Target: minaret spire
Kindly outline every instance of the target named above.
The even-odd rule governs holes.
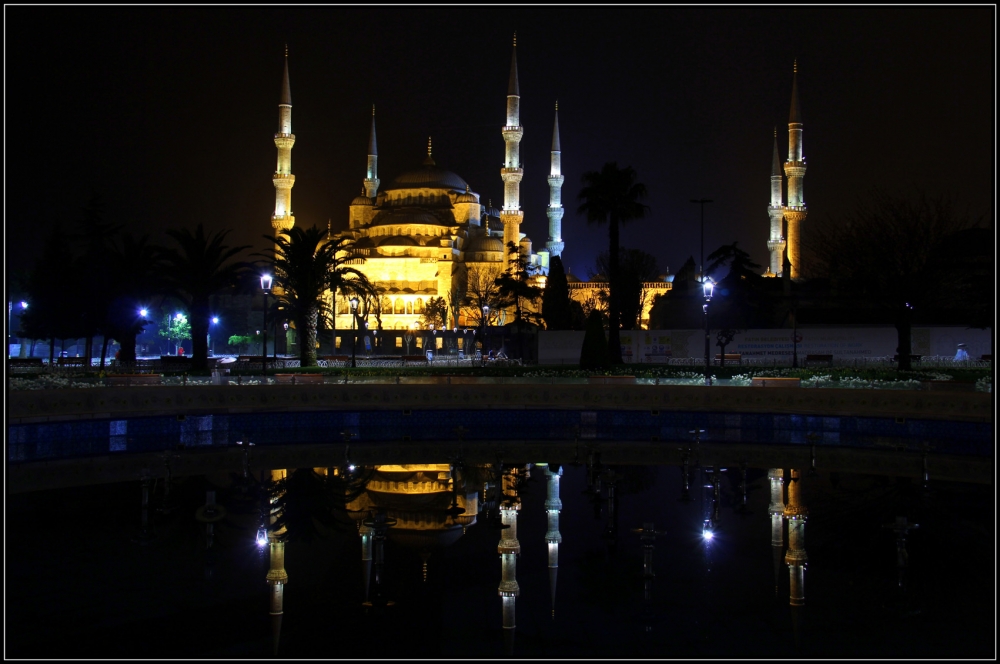
[[[798,279],[801,275],[800,226],[808,214],[804,198],[803,183],[806,170],[806,162],[803,152],[803,127],[797,80],[797,58],[793,65],[793,78],[789,120],[789,154],[784,169],[787,180],[787,204],[784,211],[784,215],[787,221],[787,233],[785,237],[788,256],[791,266],[791,279]]]
[[[501,218],[504,228],[504,244],[505,252],[510,243],[518,247],[521,237],[519,228],[523,218],[523,212],[520,208],[519,199],[519,184],[523,176],[519,154],[519,144],[524,133],[519,121],[519,102],[520,98],[517,71],[516,48],[516,35],[515,33],[506,109],[506,123],[501,131],[506,145],[504,166],[501,171],[501,176],[504,183],[504,202]],[[507,255],[508,266],[517,259],[515,255]]]
[[[768,209],[770,221],[770,232],[767,244],[769,252],[769,272],[776,277],[782,270],[782,256],[785,249],[785,243],[783,237],[782,220],[784,211],[782,205],[782,191],[783,179],[781,163],[778,150],[777,138],[777,131],[775,126],[774,133],[771,175],[771,182],[770,203]]]
[[[291,209],[291,190],[294,185],[295,177],[291,172],[291,150],[296,140],[291,128],[291,116],[292,106],[289,79],[288,50],[286,45],[283,77],[279,103],[279,131],[273,136],[277,152],[277,166],[272,180],[276,190],[276,199],[274,212],[271,218],[271,224],[276,235],[295,226]]]
[[[423,163],[426,166],[435,166],[436,164],[432,156],[432,138],[429,135],[427,145],[427,156]]]
[[[564,181],[564,177],[561,172],[561,149],[558,116],[558,100],[555,104],[555,114],[551,152],[550,173],[548,177],[550,192],[550,200],[546,212],[549,222],[549,235],[546,246],[551,256],[560,256],[565,245],[561,235],[561,221],[563,217],[564,211],[561,201],[561,188]]]
[[[366,177],[364,182],[365,194],[368,198],[376,198],[380,182],[377,171],[377,148],[375,122],[375,108],[373,103],[372,110],[372,116],[369,143],[368,144],[368,156]]]

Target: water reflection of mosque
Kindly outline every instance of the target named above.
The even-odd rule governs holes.
[[[457,542],[471,527],[493,529],[498,532],[500,618],[506,654],[513,655],[516,607],[520,591],[516,573],[522,545],[518,537],[518,520],[522,505],[520,490],[530,475],[544,480],[547,529],[544,537],[548,563],[551,610],[554,619],[561,535],[559,522],[562,505],[559,488],[563,469],[557,464],[527,464],[506,466],[498,459],[495,463],[465,464],[458,458],[449,463],[382,464],[356,469],[346,461],[341,467],[313,469],[318,475],[365,477],[363,489],[346,501],[346,512],[357,524],[360,571],[364,580],[364,605],[376,613],[392,605],[391,590],[387,591],[384,573],[386,539],[395,543],[397,552],[408,550],[421,557],[423,582],[433,573],[434,553]],[[767,511],[770,527],[775,597],[780,593],[785,568],[788,572],[788,595],[793,627],[797,640],[805,604],[805,579],[808,560],[805,545],[805,526],[809,516],[801,487],[816,473],[794,468],[769,468],[766,473],[771,495]],[[683,455],[681,502],[691,502],[692,486],[700,487],[701,512],[690,515],[700,521],[707,568],[712,565],[712,548],[725,542],[726,518],[721,512],[721,479],[725,472],[741,478],[734,507],[737,514],[748,515],[746,462],[739,468],[723,468],[702,456],[696,447]],[[619,512],[616,488],[623,478],[612,466],[602,463],[600,453],[591,453],[586,463],[587,490],[599,514],[606,510],[607,522],[602,536],[611,552],[617,546]],[[642,542],[643,616],[646,631],[651,631],[657,619],[652,593],[655,577],[653,562],[654,544],[676,542],[676,533],[656,529],[655,523],[627,524]],[[283,586],[289,580],[284,568],[283,530],[272,528],[265,540],[270,549],[269,587],[276,649],[283,606]],[[897,533],[902,587],[906,532],[916,527],[901,521],[892,527]],[[284,477],[287,471],[271,471],[274,478]]]

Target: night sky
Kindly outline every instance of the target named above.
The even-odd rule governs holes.
[[[575,212],[582,174],[609,161],[632,166],[649,189],[650,218],[625,227],[621,244],[649,251],[674,272],[699,249],[698,208],[690,198],[714,198],[706,208],[706,253],[735,240],[760,264],[766,263],[772,132],[777,125],[780,157],[785,160],[793,59],[798,58],[809,214],[803,232],[841,217],[872,187],[950,195],[973,214],[992,216],[995,191],[995,7],[516,7],[512,8],[436,7],[5,7],[7,275],[28,266],[52,220],[74,221],[94,191],[103,196],[108,218],[161,241],[163,228],[183,226],[233,230],[232,241],[264,248],[274,204],[274,144],[284,47],[288,43],[293,107],[293,208],[298,224],[346,228],[349,201],[362,190],[372,103],[376,105],[380,176],[383,188],[402,172],[419,166],[431,135],[437,164],[457,173],[496,208],[502,205],[502,138],[512,36],[517,31],[521,103],[524,230],[540,250],[547,237],[548,170],[554,103],[559,100],[564,175],[564,263],[585,279],[607,235]]]

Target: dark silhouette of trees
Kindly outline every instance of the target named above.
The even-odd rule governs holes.
[[[954,234],[981,226],[981,221],[957,210],[952,202],[945,198],[932,199],[921,193],[906,198],[877,190],[862,198],[841,223],[817,225],[809,237],[807,246],[817,276],[835,278],[851,292],[859,305],[887,309],[892,312],[898,337],[899,370],[911,369],[911,331],[914,311],[940,304],[939,299],[948,295],[932,288],[943,249]]]
[[[170,229],[165,232],[176,243],[176,247],[166,248],[162,254],[166,279],[172,294],[183,302],[187,308],[192,332],[192,370],[207,370],[208,332],[210,321],[210,299],[212,295],[237,286],[242,273],[250,269],[251,265],[244,261],[232,260],[250,246],[227,246],[224,241],[230,231],[226,230],[206,236],[203,224],[199,223],[193,234],[189,229]]]
[[[160,294],[166,290],[164,267],[161,262],[163,249],[152,244],[147,235],[136,238],[127,232],[111,240],[106,256],[108,274],[111,276],[105,338],[101,356],[101,366],[103,370],[108,335],[119,341],[121,349],[117,360],[122,363],[132,363],[136,361],[135,350],[137,335],[143,331],[144,326],[152,322],[152,313],[145,318],[139,313],[141,309],[151,310],[155,307],[154,301],[161,299]]]
[[[658,279],[658,268],[655,257],[639,249],[632,249],[621,247],[619,253],[620,294],[619,301],[619,313],[622,330],[641,329],[641,316],[648,296],[644,284]],[[610,270],[609,252],[601,252],[596,259],[596,268],[599,274],[608,274]]]
[[[608,275],[610,296],[608,349],[613,363],[622,364],[620,337],[620,308],[621,288],[619,270],[619,225],[646,216],[650,208],[640,202],[648,194],[645,185],[637,181],[637,174],[631,167],[619,168],[616,162],[609,162],[604,165],[601,171],[590,171],[583,175],[583,188],[577,197],[581,202],[577,213],[586,215],[588,222],[602,224],[607,223],[609,228],[609,266]]]
[[[317,327],[321,316],[335,321],[335,314],[322,298],[328,289],[336,296],[337,291],[363,293],[372,287],[362,273],[349,264],[353,259],[353,241],[343,237],[328,239],[326,230],[314,226],[308,228],[294,227],[274,237],[264,236],[275,245],[269,252],[275,270],[276,298],[294,320],[299,339],[301,366],[315,366],[317,362]]]
[[[607,342],[605,336],[602,316],[597,309],[591,311],[586,321],[586,330],[583,344],[581,350],[580,365],[581,369],[604,369],[609,367],[612,362]]]
[[[545,289],[542,298],[542,314],[547,330],[568,330],[573,329],[572,311],[567,279],[562,261],[559,256],[553,256],[550,261],[549,271]]]
[[[523,318],[523,301],[536,302],[543,294],[542,289],[529,282],[535,271],[533,266],[529,265],[524,255],[520,253],[519,247],[510,241],[507,246],[507,251],[512,260],[505,271],[498,276],[495,281],[502,307],[513,306],[515,310],[515,322],[519,323]]]
[[[671,289],[665,294],[655,296],[650,315],[650,329],[700,329],[704,325],[702,309],[703,297],[702,286],[697,279],[697,266],[692,257],[689,257],[674,276]]]
[[[756,327],[768,327],[771,321],[773,306],[773,298],[764,277],[759,274],[760,265],[752,261],[749,254],[739,248],[737,243],[724,245],[707,256],[709,263],[705,273],[718,273],[728,265],[728,270],[723,278],[718,280],[710,307],[712,327],[722,329],[727,335],[738,330]]]
[[[123,226],[106,222],[103,201],[99,195],[93,194],[69,239],[78,253],[74,261],[76,272],[87,275],[87,291],[84,306],[80,307],[81,329],[86,339],[84,355],[89,363],[92,356],[94,338],[98,333],[103,336],[101,363],[103,369],[109,338],[113,334],[110,308],[113,300],[117,284],[109,260],[111,244],[121,231]]]

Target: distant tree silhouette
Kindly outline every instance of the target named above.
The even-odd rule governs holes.
[[[542,314],[547,330],[568,330],[573,329],[573,324],[568,285],[562,261],[559,256],[553,256],[550,261],[549,271],[545,289],[542,298]]]
[[[645,185],[637,181],[637,174],[631,167],[619,168],[616,162],[609,162],[604,165],[601,171],[586,172],[583,176],[583,187],[578,196],[580,203],[577,213],[586,215],[588,222],[602,224],[607,223],[609,228],[609,265],[608,275],[610,296],[608,349],[613,363],[622,364],[620,337],[620,311],[621,285],[619,279],[619,225],[646,216],[650,208],[640,202],[648,194]]]
[[[587,318],[585,336],[581,350],[580,365],[581,369],[601,369],[608,368],[612,362],[605,336],[603,322],[600,312],[594,309]]]
[[[106,328],[110,336],[119,341],[121,348],[117,360],[122,363],[133,363],[136,359],[135,353],[136,339],[146,325],[152,322],[150,312],[145,319],[139,312],[144,308],[151,310],[157,306],[155,302],[166,289],[163,266],[161,262],[162,248],[152,244],[147,235],[136,238],[127,232],[112,240],[106,254],[111,281]],[[102,370],[105,362],[108,335],[106,335],[101,355]]]
[[[655,296],[650,315],[650,329],[700,329],[704,324],[701,306],[703,301],[702,286],[697,279],[697,266],[692,257],[689,257],[674,276],[671,289],[667,293]]]
[[[943,294],[931,288],[936,272],[936,260],[949,239],[959,232],[981,226],[982,221],[956,209],[953,203],[945,198],[932,199],[920,192],[906,198],[876,190],[860,198],[854,210],[840,223],[817,226],[807,238],[807,247],[817,276],[835,277],[849,288],[860,304],[887,309],[893,312],[898,341],[899,370],[911,370],[911,331],[914,310],[932,306]]]
[[[631,249],[622,247],[619,252],[620,289],[619,312],[622,330],[641,329],[641,316],[648,295],[643,284],[658,279],[658,268],[655,257],[648,253],[639,249]],[[599,273],[606,274],[610,271],[609,252],[602,252],[597,256],[596,267]]]
[[[49,339],[49,363],[54,362],[56,340],[83,336],[85,329],[83,323],[84,289],[85,279],[67,279],[67,267],[73,268],[74,257],[60,223],[56,222],[47,236],[41,253],[26,277],[25,288],[30,305],[21,318],[21,329],[26,336],[35,339]]]

